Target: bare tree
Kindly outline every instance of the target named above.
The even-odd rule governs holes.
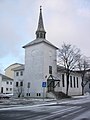
[[[58,57],[59,61],[59,64],[63,66],[65,68],[67,81],[66,91],[66,95],[68,95],[69,83],[69,78],[71,71],[73,71],[77,66],[79,60],[81,56],[80,51],[79,49],[74,46],[73,46],[69,44],[64,44],[66,43],[63,44],[61,49],[59,49],[59,54],[58,52],[59,59]]]
[[[17,86],[17,92],[18,98],[20,98],[23,92],[23,81],[20,81],[19,84],[17,84],[16,88]]]
[[[81,83],[82,87],[82,95],[84,95],[84,88],[85,86],[88,82],[90,78],[90,74],[88,74],[88,70],[90,69],[90,62],[88,58],[84,56],[84,57],[81,58],[78,62],[78,67],[80,71],[82,79],[82,85]]]

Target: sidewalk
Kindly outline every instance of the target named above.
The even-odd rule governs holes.
[[[82,100],[83,102],[83,99],[88,99],[89,98],[90,100],[90,96],[88,95],[84,95],[86,96],[75,96],[71,98],[57,100],[55,99],[43,99],[45,100],[41,99],[34,99],[30,98],[26,99],[24,98],[16,99],[12,98],[7,100],[8,99],[4,99],[0,100],[0,108],[16,107],[27,106],[36,106],[34,105],[38,106],[43,105],[58,104],[68,104],[73,103],[78,100]]]

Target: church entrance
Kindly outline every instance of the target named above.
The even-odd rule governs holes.
[[[56,79],[54,76],[50,75],[47,80],[47,92],[54,92],[55,91],[55,87],[59,84],[60,84],[60,80]]]

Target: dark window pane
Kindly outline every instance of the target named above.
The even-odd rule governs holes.
[[[70,76],[70,87],[72,87],[72,76]]]
[[[30,88],[30,82],[28,82],[27,88]]]
[[[74,87],[75,88],[76,87],[75,84],[75,77],[73,77]]]
[[[90,82],[89,84],[89,90],[90,88]]]
[[[78,76],[77,79],[77,89],[79,87],[78,80]]]
[[[52,74],[52,66],[49,66],[49,74]]]
[[[8,91],[8,88],[6,88],[6,91]]]
[[[21,80],[20,85],[21,86],[23,86],[23,82]]]
[[[18,87],[18,82],[16,82],[16,87]]]
[[[20,73],[21,77],[23,75],[23,71],[21,71]]]
[[[10,82],[10,85],[12,85],[12,82]]]
[[[12,91],[12,88],[10,88],[10,91]]]
[[[62,76],[62,86],[65,87],[64,75],[63,73]]]
[[[16,76],[19,76],[19,72],[16,72]]]
[[[8,80],[7,83],[8,84],[9,84]]]

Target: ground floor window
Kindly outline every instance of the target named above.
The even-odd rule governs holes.
[[[70,86],[72,89],[72,76],[70,76]]]
[[[37,96],[41,96],[41,93],[37,93]]]
[[[89,84],[89,90],[90,88],[90,82]]]
[[[77,89],[79,87],[78,78],[77,76]]]
[[[75,77],[73,77],[74,87],[75,88],[76,87],[75,82]]]
[[[12,91],[12,88],[10,88],[10,91]]]
[[[65,87],[64,75],[63,73],[62,76],[62,86]]]
[[[30,96],[30,93],[26,93],[26,96]]]

